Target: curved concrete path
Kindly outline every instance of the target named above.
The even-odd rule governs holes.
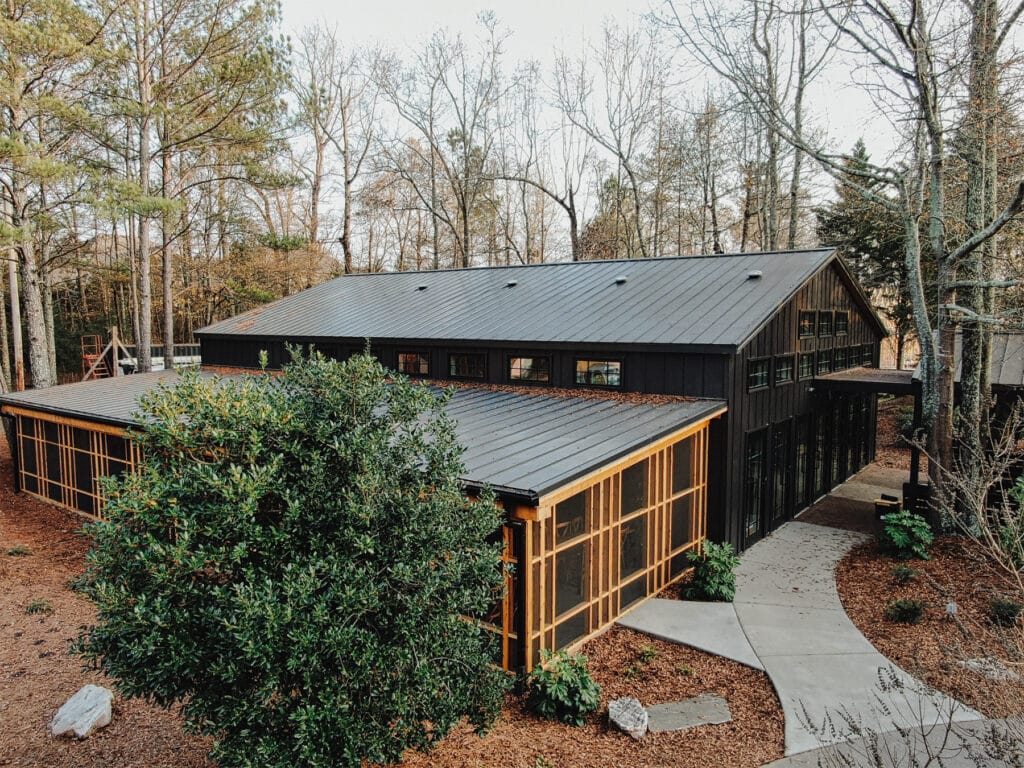
[[[789,522],[742,554],[737,574],[737,594],[733,605],[663,600],[648,600],[618,622],[624,626],[722,655],[765,670],[776,689],[785,714],[785,752],[788,756],[851,739],[850,721],[877,734],[904,727],[980,719],[981,714],[923,685],[883,657],[856,628],[843,609],[834,583],[835,564],[850,548],[868,538],[863,534],[799,522]]]

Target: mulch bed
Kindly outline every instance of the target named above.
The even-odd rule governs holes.
[[[910,470],[910,445],[904,440],[900,432],[901,411],[913,410],[913,396],[905,396],[879,400],[876,439],[876,452],[875,463],[885,467]],[[926,477],[928,469],[927,456],[921,454],[920,472],[922,477]]]
[[[766,675],[730,661],[615,627],[584,646],[594,677],[602,687],[602,708],[581,729],[544,721],[524,712],[521,698],[510,696],[495,728],[483,740],[462,727],[429,755],[411,754],[404,764],[439,766],[503,765],[522,768],[608,766],[757,766],[783,756],[783,713]],[[0,452],[0,605],[0,765],[88,768],[115,765],[121,768],[209,768],[210,740],[186,734],[176,714],[136,700],[115,699],[113,723],[82,741],[50,738],[47,726],[58,707],[86,682],[114,687],[101,673],[83,670],[81,661],[66,652],[81,627],[95,620],[92,606],[70,589],[70,582],[82,571],[88,543],[78,532],[83,519],[12,490],[10,463],[4,445]],[[670,734],[650,734],[640,743],[607,728],[604,712],[609,699],[630,694],[646,704],[674,701],[708,691],[728,699],[734,722]],[[47,600],[53,613],[29,615],[25,609],[33,600]],[[640,651],[648,645],[658,653],[647,665],[640,661]],[[17,546],[29,550],[27,555],[6,554]]]
[[[1019,624],[1012,628],[999,628],[988,619],[989,601],[996,596],[1008,596],[1022,602],[1006,575],[986,560],[976,542],[962,537],[942,537],[931,547],[931,560],[898,561],[879,553],[875,541],[853,549],[837,566],[837,586],[845,609],[858,628],[881,653],[912,674],[937,689],[964,702],[990,717],[1004,717],[1024,713],[1024,682],[995,682],[956,663],[964,659],[993,658],[1024,677],[1024,630]],[[897,599],[920,599],[926,606],[924,618],[919,624],[902,624],[886,619],[885,606]],[[892,569],[902,563],[918,571],[918,576],[907,585],[900,585],[893,576]],[[946,617],[946,604],[952,601],[958,606],[955,621]]]
[[[783,714],[771,684],[763,673],[715,656],[659,640],[619,627],[615,627],[584,645],[582,652],[588,656],[591,673],[601,687],[601,707],[579,728],[539,719],[523,711],[521,699],[510,696],[497,727],[481,740],[468,729],[458,730],[431,754],[409,756],[402,765],[441,767],[502,765],[517,768],[605,768],[609,766],[667,767],[758,766],[783,757]],[[707,691],[727,699],[734,720],[727,724],[704,726],[673,733],[648,734],[641,742],[608,728],[605,715],[609,700],[630,695],[646,705],[682,700]],[[645,664],[640,657],[644,647],[654,659]]]

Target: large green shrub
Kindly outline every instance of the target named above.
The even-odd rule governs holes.
[[[883,525],[879,535],[879,546],[882,552],[904,560],[914,558],[929,560],[927,549],[932,543],[934,536],[930,526],[924,517],[905,510],[881,516]]]
[[[735,569],[739,564],[740,560],[729,543],[716,544],[712,542],[704,542],[702,554],[688,552],[688,558],[694,569],[691,585],[687,592],[687,597],[691,599],[730,602],[734,600],[736,588]]]
[[[501,519],[491,498],[468,502],[461,486],[460,448],[438,396],[401,378],[390,385],[380,364],[362,354],[342,364],[318,356],[296,360],[281,374],[221,380],[190,373],[142,400],[140,417],[147,427],[136,436],[146,458],[137,473],[107,485],[109,523],[89,526],[94,542],[80,588],[97,606],[98,621],[80,637],[76,650],[113,677],[121,692],[168,706],[179,702],[188,728],[214,737],[213,757],[223,766],[350,766],[397,761],[406,748],[428,749],[464,717],[482,731],[498,714],[507,677],[493,666],[491,634],[465,617],[483,615],[503,586],[498,545],[487,543]]]
[[[587,667],[587,658],[582,655],[571,655],[561,650],[552,654],[549,650],[541,650],[541,664],[534,668],[528,679],[529,688],[527,706],[534,712],[545,719],[556,719],[574,726],[583,726],[586,715],[596,710],[600,700],[600,687],[592,678]]]

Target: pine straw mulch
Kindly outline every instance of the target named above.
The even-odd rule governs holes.
[[[905,396],[879,401],[876,438],[876,452],[875,463],[885,467],[909,470],[911,453],[909,444],[905,441],[900,433],[900,410],[909,409],[912,413],[913,405],[913,396]],[[922,477],[926,477],[928,469],[928,457],[922,454],[920,461],[920,472]]]
[[[3,460],[0,469],[0,616],[0,760],[0,765],[90,768],[115,765],[121,768],[197,768],[210,765],[205,756],[210,747],[209,741],[183,733],[180,720],[175,714],[136,700],[115,699],[112,724],[80,742],[50,737],[47,725],[58,708],[85,683],[113,686],[101,673],[83,670],[81,661],[67,652],[80,627],[95,620],[91,605],[71,590],[68,583],[82,571],[88,543],[78,534],[82,519],[25,495],[14,494],[5,440],[3,444]],[[52,613],[27,614],[28,604],[43,599],[52,607]],[[29,550],[27,555],[7,554],[17,546]]]
[[[995,658],[1024,678],[1024,628],[999,628],[988,619],[989,600],[997,596],[1023,601],[1003,572],[986,559],[975,541],[952,536],[938,538],[930,551],[932,559],[901,562],[879,553],[876,541],[855,548],[837,565],[837,586],[844,606],[856,626],[881,653],[927,684],[977,709],[988,717],[1004,717],[1024,713],[1024,682],[995,682],[956,663],[964,659]],[[896,623],[885,618],[885,606],[896,599],[918,599],[926,604],[925,618],[917,625]],[[891,571],[902,563],[919,572],[917,578],[906,585],[898,584]],[[956,620],[946,619],[946,605],[953,601],[957,606]]]
[[[510,696],[497,726],[482,740],[465,728],[458,729],[430,755],[411,754],[404,764],[448,767],[502,764],[513,768],[611,766],[757,766],[783,756],[783,715],[767,676],[733,662],[622,629],[614,628],[585,645],[595,679],[602,685],[602,707],[581,729],[540,720],[524,712],[521,698]],[[101,673],[83,670],[81,662],[66,652],[80,627],[94,621],[93,607],[70,589],[70,581],[82,571],[88,543],[78,532],[82,519],[25,495],[14,494],[5,443],[0,443],[0,656],[0,765],[58,768],[97,768],[114,765],[124,768],[209,768],[209,740],[184,733],[178,715],[136,700],[115,699],[113,722],[82,741],[50,738],[47,727],[57,708],[86,682],[114,687]],[[728,699],[734,722],[670,734],[651,734],[640,743],[607,728],[605,712],[609,699],[630,694],[648,705],[677,700],[710,691]],[[25,609],[34,600],[47,600],[54,612],[30,616]],[[646,646],[654,648],[658,656],[647,664],[640,663],[640,650]],[[31,553],[24,556],[6,554],[18,545]]]
[[[738,768],[759,766],[783,757],[783,717],[779,702],[765,674],[722,658],[662,641],[619,627],[615,627],[584,645],[581,652],[588,656],[590,672],[601,687],[601,707],[579,728],[539,719],[525,712],[520,697],[509,696],[497,726],[481,739],[465,727],[456,731],[430,755],[409,755],[402,765],[446,768],[502,765],[511,768],[604,768],[612,766],[695,768],[716,765]],[[628,695],[647,705],[676,701],[703,693],[714,693],[727,699],[734,720],[728,724],[702,726],[681,732],[650,734],[638,741],[607,727],[607,702]],[[640,652],[647,647],[652,660],[644,664]]]

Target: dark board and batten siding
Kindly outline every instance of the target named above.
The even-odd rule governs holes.
[[[769,522],[766,530],[753,539],[746,536],[742,526],[746,502],[746,447],[748,434],[764,428],[771,430],[777,425],[789,425],[791,446],[795,449],[798,440],[796,422],[801,417],[811,417],[823,407],[819,393],[814,393],[811,380],[800,380],[798,354],[843,346],[872,345],[872,364],[877,364],[878,347],[881,337],[875,321],[856,298],[837,265],[831,264],[811,279],[730,359],[725,440],[727,453],[721,487],[717,489],[726,514],[713,517],[716,523],[709,531],[710,537],[732,542],[737,547],[744,548],[772,528]],[[842,336],[799,338],[798,326],[799,312],[807,310],[848,312],[849,322],[847,333]],[[772,380],[768,387],[753,391],[748,391],[748,373],[751,360],[770,359],[769,378],[773,378],[775,359],[787,355],[794,355],[794,381],[777,386]],[[787,520],[800,508],[794,496],[786,515]]]

